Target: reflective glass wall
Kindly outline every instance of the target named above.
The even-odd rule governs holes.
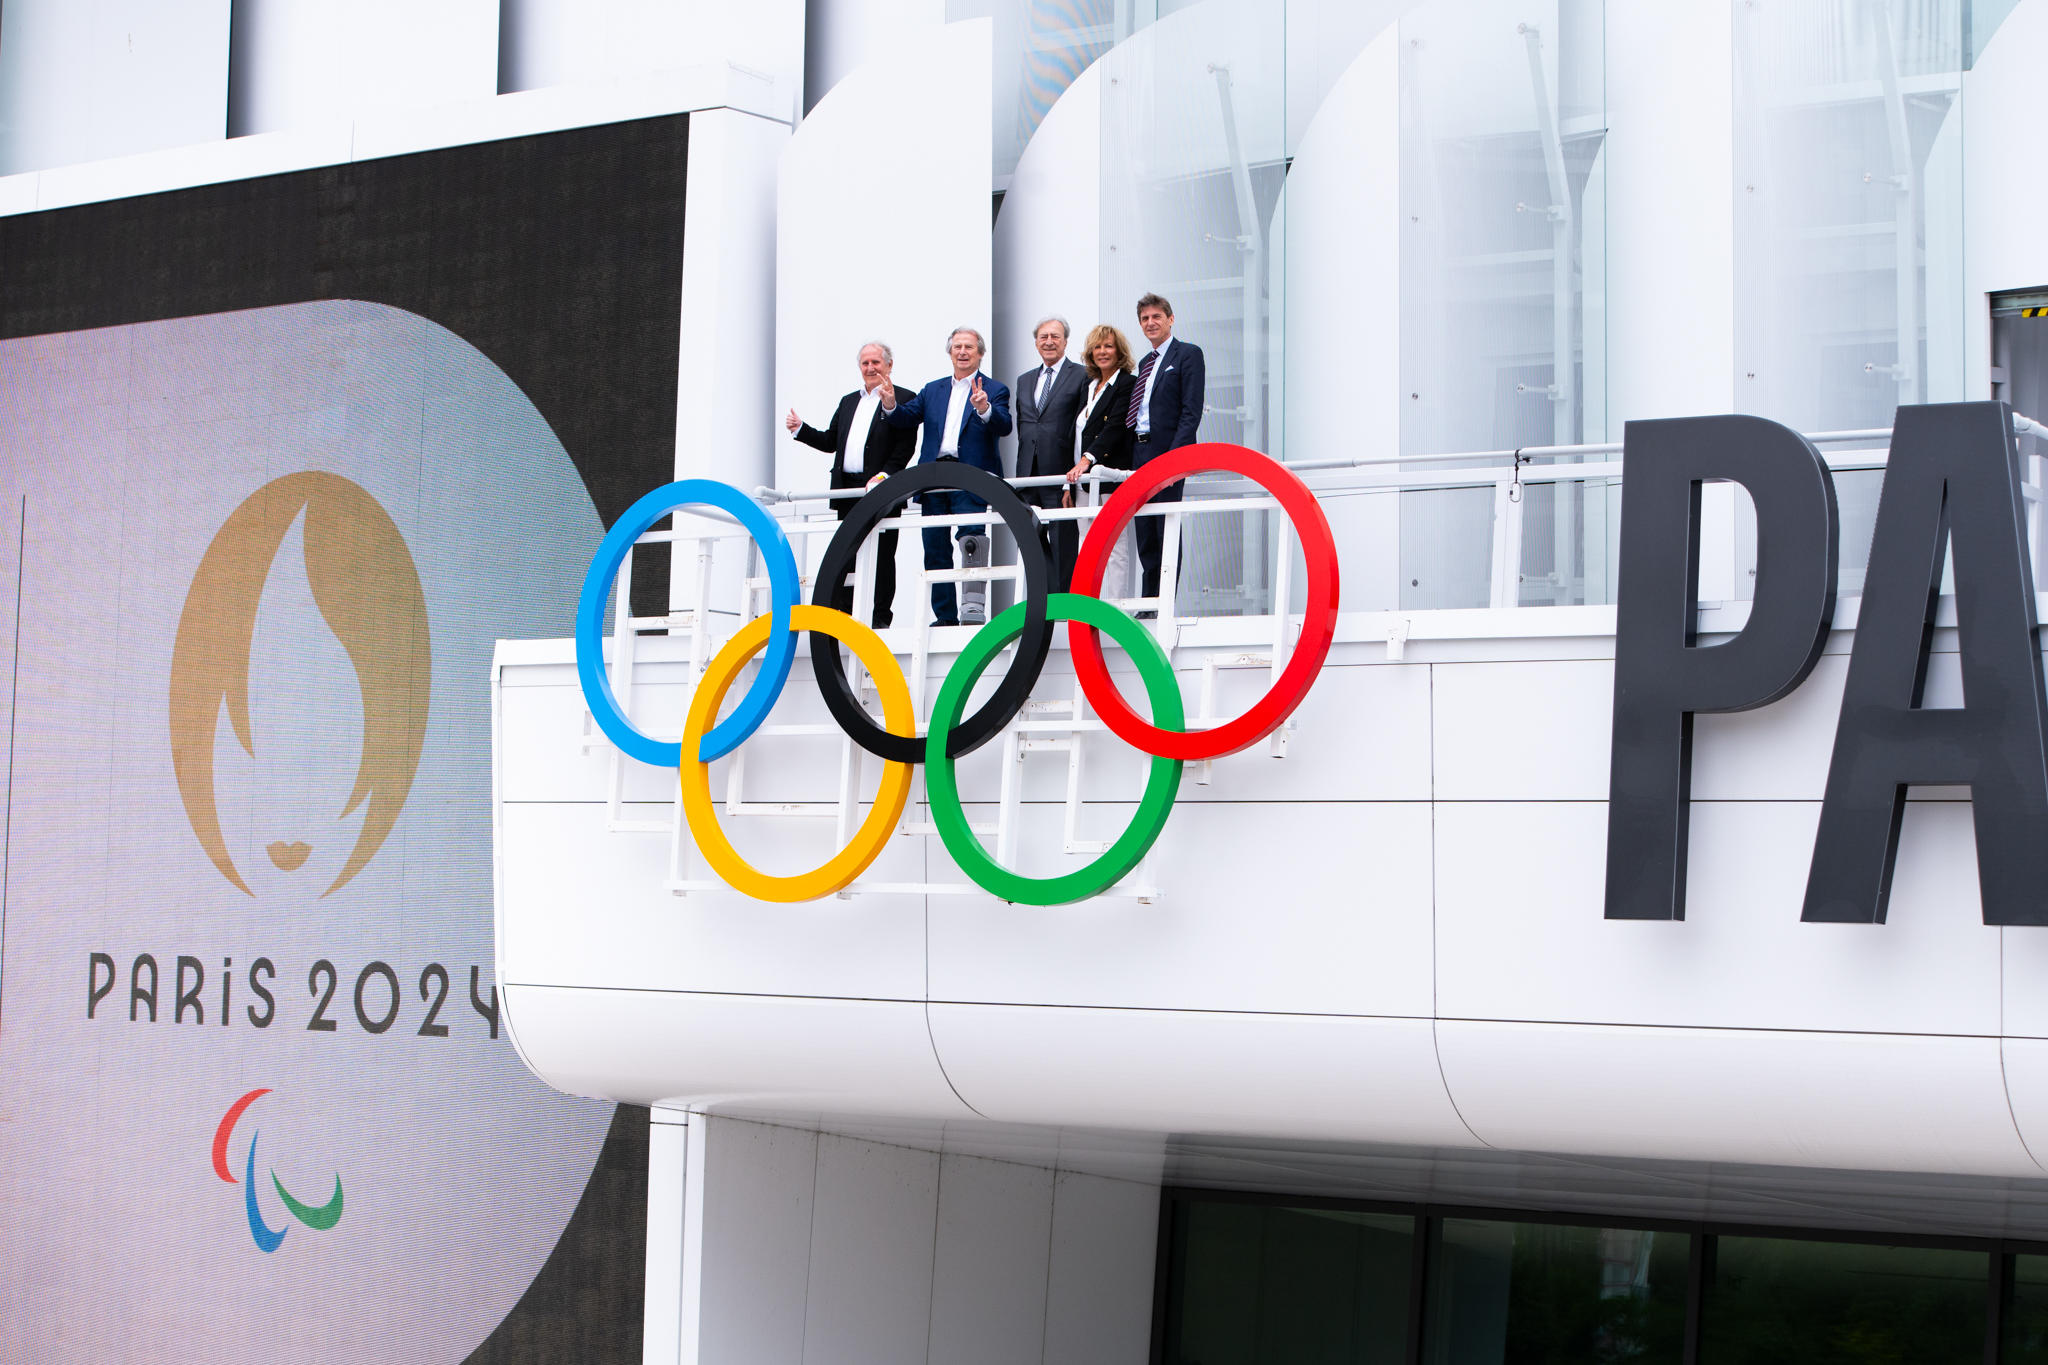
[[[1963,288],[1962,83],[1973,27],[1969,0],[1732,0],[1733,48],[1736,405],[1807,432],[1888,428],[1897,405],[1966,399],[1963,370],[1968,312]],[[1882,474],[1870,470],[1839,476],[1845,592],[1859,592]]]
[[[1269,409],[1281,390],[1273,330],[1274,290],[1284,287],[1285,262],[1271,229],[1287,168],[1287,6],[1272,0],[1205,0],[1169,13],[1103,58],[1100,93],[1100,277],[1106,315],[1126,332],[1139,358],[1150,348],[1133,323],[1134,302],[1143,294],[1158,293],[1172,304],[1175,337],[1195,343],[1203,352],[1206,383],[1199,438],[1271,450]],[[1191,518],[1182,537],[1181,610],[1184,614],[1237,614],[1266,611],[1270,528],[1265,515]]]
[[[1142,357],[1133,304],[1146,291],[1172,300],[1176,338],[1200,345],[1209,363],[1200,437],[1255,446],[1296,464],[1368,457],[1399,462],[1407,487],[1346,493],[1347,597],[1359,606],[1409,609],[1611,602],[1621,492],[1610,478],[1531,484],[1517,510],[1519,541],[1503,534],[1492,486],[1429,486],[1427,456],[1474,454],[1473,464],[1606,462],[1623,420],[1731,405],[1809,432],[1888,427],[1897,404],[1978,398],[1964,377],[1982,307],[1964,292],[1963,75],[2013,9],[2012,0],[1733,0],[1701,10],[1698,51],[1729,103],[1644,88],[1641,67],[1671,61],[1685,29],[1597,0],[947,0],[948,17],[993,20],[995,191],[1029,202],[1060,177],[1026,173],[1041,148],[1087,190],[1057,195],[1062,216],[1035,222],[1030,251],[1072,254],[1064,306],[1122,327]],[[1270,605],[1275,523],[1254,517],[1193,519],[1184,544],[1182,613],[1264,612]],[[1732,296],[1707,300],[1709,344],[1663,355],[1643,324],[1690,257],[1615,238],[1692,211],[1710,276],[1732,269]],[[1843,477],[1845,590],[1856,592],[1879,477]],[[1641,142],[1682,125],[1700,130],[1659,164]],[[1660,365],[1711,368],[1712,378],[1665,384]],[[1610,351],[1610,325],[1632,338],[1626,355]]]
[[[1166,1200],[1154,1359],[1169,1365],[1254,1365],[1425,1362],[1429,1365],[1786,1365],[1859,1365],[1869,1361],[1924,1365],[2048,1362],[2048,1254],[1965,1243],[1899,1245],[1694,1227],[1642,1227],[1326,1203],[1292,1208],[1282,1200],[1177,1191]]]
[[[1401,375],[1400,448],[1404,454],[1513,450],[1603,441],[1607,432],[1604,300],[1605,143],[1604,4],[1601,0],[1440,0],[1418,6],[1400,21]],[[1480,488],[1405,493],[1401,509],[1401,606],[1405,608],[1479,607],[1490,601],[1494,492]],[[1534,485],[1527,494],[1519,600],[1534,604],[1586,601],[1585,485]]]
[[[1151,291],[1172,301],[1177,339],[1201,346],[1207,370],[1200,439],[1248,444],[1294,463],[1578,444],[1607,438],[1605,0],[948,0],[948,17],[993,19],[996,186],[1004,213],[1031,212],[1060,176],[1025,162],[1038,154],[1093,171],[1088,193],[1064,196],[1085,219],[1033,219],[1032,250],[1070,236],[1095,316],[1123,328],[1140,358],[1148,348],[1134,325],[1134,300]],[[1387,551],[1370,606],[1486,606],[1494,588],[1491,490],[1386,490],[1345,509],[1360,536]],[[1533,603],[1604,601],[1609,490],[1571,484],[1531,488],[1523,519],[1517,600]],[[1262,515],[1192,518],[1184,538],[1180,609],[1189,615],[1268,611],[1278,525]],[[1075,99],[1094,136],[1086,145],[1048,123],[1060,99]],[[1037,299],[1009,301],[1016,316],[1035,311]]]
[[[1962,139],[1958,100],[1964,56],[1964,0],[1778,0],[1763,6],[1734,0],[1734,55],[1737,396],[1743,407],[1808,432],[1888,426],[1896,405],[1961,398]]]
[[[1024,148],[1056,100],[1091,63],[1159,15],[1158,0],[946,0],[945,15],[948,23],[984,17],[993,20],[996,59],[992,70],[994,191],[1005,190]]]

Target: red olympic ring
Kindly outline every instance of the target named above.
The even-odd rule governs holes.
[[[1096,518],[1080,547],[1072,577],[1071,592],[1099,597],[1108,556],[1123,529],[1157,491],[1195,473],[1229,471],[1251,480],[1273,495],[1292,521],[1305,556],[1307,597],[1302,633],[1280,677],[1250,710],[1230,722],[1208,730],[1166,731],[1149,724],[1124,702],[1106,667],[1097,630],[1077,620],[1068,622],[1070,654],[1083,692],[1109,729],[1135,748],[1158,757],[1195,762],[1235,753],[1256,744],[1281,726],[1305,698],[1333,643],[1339,608],[1339,574],[1333,534],[1317,500],[1296,475],[1266,455],[1232,443],[1201,443],[1180,448],[1147,462],[1122,483]]]

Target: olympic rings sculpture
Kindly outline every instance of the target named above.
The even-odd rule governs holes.
[[[576,622],[577,677],[594,718],[621,752],[654,766],[677,766],[683,815],[706,861],[733,889],[758,900],[784,903],[816,899],[845,889],[877,859],[907,806],[914,764],[924,763],[933,820],[951,857],[977,886],[1006,901],[1045,907],[1101,894],[1137,865],[1165,827],[1185,764],[1241,751],[1274,733],[1304,700],[1334,641],[1339,605],[1339,576],[1333,536],[1319,503],[1296,475],[1265,455],[1234,444],[1204,442],[1150,460],[1117,488],[1080,544],[1071,593],[1053,593],[1035,511],[1001,478],[950,459],[920,464],[888,477],[857,501],[827,547],[809,605],[798,602],[800,579],[793,552],[779,524],[740,490],[712,480],[683,480],[652,491],[633,505],[606,534],[583,582]],[[1189,730],[1173,667],[1151,630],[1098,595],[1110,552],[1120,532],[1159,490],[1204,471],[1237,474],[1271,493],[1297,530],[1306,566],[1306,605],[1300,638],[1276,682],[1246,714],[1213,729]],[[1020,711],[1043,669],[1055,622],[1065,622],[1079,687],[1110,730],[1152,758],[1139,808],[1121,836],[1087,866],[1054,877],[1027,877],[1001,865],[982,847],[969,826],[955,775],[954,762],[1000,733]],[[681,741],[667,744],[641,733],[621,711],[605,670],[601,637],[606,600],[631,545],[660,518],[693,505],[712,508],[738,520],[758,546],[768,570],[771,612],[747,623],[716,652],[692,699]],[[950,667],[934,702],[928,734],[917,736],[910,690],[900,665],[874,630],[830,605],[868,534],[911,498],[941,488],[979,497],[1012,532],[1021,562],[1023,598],[982,627]],[[735,750],[760,728],[788,680],[798,632],[811,635],[811,663],[827,708],[852,740],[884,760],[884,774],[870,810],[847,845],[816,869],[788,877],[765,874],[740,857],[719,825],[710,795],[709,764]],[[1124,701],[1108,671],[1100,643],[1106,633],[1135,663],[1152,715],[1148,722]],[[875,681],[883,714],[879,726],[861,705],[844,673],[841,645],[851,649]],[[968,696],[1005,645],[1021,641],[993,695],[963,719]],[[716,719],[740,672],[758,654],[763,664],[730,716]]]

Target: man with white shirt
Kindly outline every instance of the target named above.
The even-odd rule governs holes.
[[[1138,326],[1154,349],[1141,361],[1125,422],[1135,433],[1133,469],[1141,469],[1151,460],[1196,441],[1205,399],[1205,367],[1201,348],[1173,337],[1174,318],[1170,302],[1155,293],[1146,293],[1137,303]],[[1159,593],[1165,518],[1155,515],[1136,518],[1135,534],[1142,571],[1141,595],[1151,597]],[[1177,483],[1153,495],[1151,502],[1180,501],[1185,485]]]
[[[1065,318],[1049,315],[1034,327],[1033,340],[1042,363],[1019,375],[1016,384],[1016,475],[1020,478],[1036,476],[1064,476],[1074,462],[1075,428],[1088,389],[1085,367],[1066,358],[1069,330]],[[1073,520],[1041,524],[1040,535],[1053,574],[1052,591],[1067,592],[1077,536]],[[1063,483],[1019,491],[1025,502],[1048,508],[1060,507]]]
[[[978,371],[986,344],[980,331],[965,326],[954,329],[947,344],[953,375],[936,380],[905,401],[898,402],[899,392],[886,379],[880,388],[883,419],[898,429],[911,430],[922,424],[924,434],[917,463],[956,459],[1002,477],[998,440],[1012,429],[1008,388]],[[953,543],[957,536],[968,563],[988,563],[988,538],[982,526],[970,522],[954,528],[928,527],[922,531],[926,569],[954,568]],[[934,621],[937,625],[978,624],[985,619],[985,594],[976,590],[957,595],[953,584],[945,581],[932,586]],[[938,516],[986,510],[985,501],[965,492],[942,489],[918,494],[925,515]]]
[[[879,419],[882,387],[893,372],[893,354],[887,344],[871,340],[860,348],[857,359],[863,387],[843,396],[828,428],[821,430],[804,423],[793,408],[786,414],[785,427],[798,441],[833,455],[831,486],[834,490],[869,486],[908,466],[915,444],[915,432],[894,427]],[[890,626],[896,582],[897,530],[881,532],[877,553],[872,625],[878,629]],[[850,614],[854,603],[851,583],[842,585],[833,605]],[[857,498],[834,499],[837,516],[844,521]]]

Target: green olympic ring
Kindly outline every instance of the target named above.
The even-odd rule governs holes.
[[[1007,902],[1044,906],[1067,904],[1098,894],[1116,883],[1140,862],[1160,834],[1173,806],[1184,764],[1180,760],[1154,755],[1139,808],[1121,836],[1098,859],[1072,872],[1048,878],[1027,877],[1004,867],[989,855],[972,832],[960,798],[953,760],[946,752],[947,737],[962,712],[968,694],[1001,649],[1024,632],[1028,603],[1020,602],[1005,610],[972,637],[947,673],[933,708],[926,739],[926,778],[932,818],[952,859],[981,887]],[[1047,597],[1046,620],[1077,621],[1108,634],[1135,662],[1151,706],[1153,726],[1177,732],[1185,726],[1184,708],[1170,660],[1151,632],[1135,619],[1099,597],[1055,592]]]

